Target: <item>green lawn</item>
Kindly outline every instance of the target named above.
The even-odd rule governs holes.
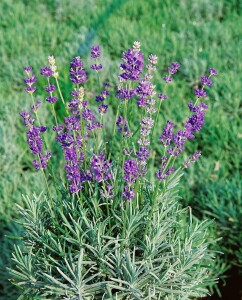
[[[32,65],[37,74],[39,68],[46,64],[47,56],[53,54],[56,58],[60,74],[60,80],[65,98],[69,99],[71,84],[64,85],[68,80],[69,61],[78,54],[88,61],[90,44],[101,44],[105,64],[102,81],[108,78],[115,82],[118,72],[118,66],[123,51],[130,47],[135,40],[139,40],[146,55],[153,53],[159,56],[158,72],[156,79],[157,86],[162,90],[163,86],[162,77],[171,61],[180,61],[182,68],[168,91],[169,99],[163,106],[157,133],[161,132],[165,121],[170,118],[181,124],[195,85],[199,82],[199,78],[210,66],[219,70],[219,76],[214,80],[214,84],[209,93],[209,110],[206,116],[206,126],[186,148],[191,152],[198,149],[203,152],[203,158],[195,167],[188,170],[182,180],[182,203],[193,207],[194,213],[199,217],[211,217],[217,219],[217,234],[223,237],[221,249],[226,253],[223,259],[238,265],[242,265],[241,241],[239,242],[242,214],[241,186],[239,172],[242,141],[241,109],[242,81],[242,2],[236,0],[174,1],[164,0],[108,1],[82,0],[19,0],[1,0],[0,5],[1,16],[0,29],[0,55],[1,59],[0,86],[0,195],[1,199],[0,212],[0,299],[16,299],[15,291],[7,281],[8,277],[3,265],[10,265],[11,248],[14,240],[7,237],[17,235],[18,228],[14,221],[17,213],[16,203],[21,204],[22,194],[39,193],[43,187],[43,183],[32,167],[31,158],[25,140],[25,133],[18,113],[23,108],[28,108],[30,100],[24,91],[22,66]],[[49,118],[47,111],[42,117],[43,122]],[[160,145],[157,141],[156,151],[160,151]],[[118,100],[112,99],[114,108]],[[44,94],[39,93],[39,97],[44,99]]]

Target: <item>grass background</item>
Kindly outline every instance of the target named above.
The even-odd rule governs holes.
[[[219,75],[209,93],[209,110],[206,116],[206,126],[193,142],[188,145],[188,151],[203,150],[203,157],[195,167],[188,170],[184,176],[181,194],[183,204],[192,206],[195,214],[199,217],[211,217],[217,220],[216,233],[224,238],[219,242],[225,254],[221,260],[240,266],[242,265],[241,241],[238,237],[241,233],[242,210],[240,169],[242,136],[241,114],[242,76],[242,2],[238,0],[190,0],[176,1],[140,0],[134,1],[102,0],[31,0],[1,0],[0,5],[1,18],[0,27],[0,53],[1,61],[0,84],[0,195],[1,202],[0,209],[0,299],[18,299],[14,289],[8,282],[5,266],[10,264],[11,248],[14,241],[12,237],[17,235],[19,229],[14,221],[17,213],[16,203],[21,204],[21,194],[39,193],[43,187],[43,183],[31,165],[31,158],[25,140],[25,133],[18,113],[23,108],[28,108],[30,100],[24,91],[22,66],[32,65],[37,74],[39,68],[45,65],[48,54],[54,54],[60,73],[60,82],[66,99],[69,99],[71,84],[63,85],[68,79],[69,62],[75,55],[81,55],[84,59],[88,58],[90,45],[101,44],[105,67],[102,79],[109,78],[114,81],[119,73],[117,68],[123,51],[130,47],[135,40],[139,40],[146,55],[153,53],[159,56],[159,65],[157,77],[157,86],[162,90],[162,76],[170,62],[175,60],[181,63],[182,67],[174,83],[168,89],[169,100],[163,107],[157,133],[162,131],[163,124],[170,117],[180,123],[183,119],[187,103],[191,100],[193,88],[199,82],[199,78],[210,66],[218,69]],[[48,110],[41,120],[48,122],[49,117]],[[39,98],[44,99],[46,93],[39,91]],[[160,149],[158,142],[155,151]],[[56,171],[61,172],[57,164]]]

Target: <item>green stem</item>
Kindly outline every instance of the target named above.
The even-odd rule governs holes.
[[[111,151],[112,153],[111,149],[112,151],[113,141],[116,129],[116,124],[120,108],[120,104],[117,109],[116,116],[115,115],[115,120],[113,128],[113,130],[111,138],[111,142],[109,152],[108,160],[110,160],[111,156]]]
[[[54,105],[52,102],[52,112],[55,119],[56,126],[58,126],[58,124],[55,110]]]
[[[65,108],[66,108],[64,99],[60,88],[59,83],[57,78],[55,78],[56,80],[57,88],[60,96],[63,104]]]
[[[43,168],[42,167],[40,156],[38,153],[39,162],[41,169],[43,173],[44,180],[46,185],[49,196],[51,199],[51,194],[49,188],[48,182]]]

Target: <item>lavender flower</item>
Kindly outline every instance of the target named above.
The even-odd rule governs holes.
[[[118,133],[123,133],[121,132],[127,133],[128,131],[128,124],[126,120],[121,116],[118,116],[116,123],[116,125],[118,128]]]
[[[75,116],[70,116],[65,118],[65,123],[67,130],[71,132],[78,131],[79,131],[81,127],[80,126],[79,118]]]
[[[34,74],[32,74],[32,67],[24,67],[24,71],[27,75],[29,77],[25,78],[24,79],[24,83],[28,86],[25,89],[26,92],[30,94],[32,94],[36,91],[36,87],[32,85],[37,81],[37,80]]]
[[[98,109],[99,113],[102,114],[106,114],[107,113],[108,105],[103,104],[99,106]]]
[[[139,80],[141,74],[143,69],[144,61],[144,57],[143,53],[140,53],[139,50],[131,48],[127,50],[129,51],[123,52],[123,62],[120,66],[120,68],[123,72],[120,75],[121,78],[126,81],[129,80],[136,81],[134,80]]]
[[[163,80],[167,83],[171,83],[173,81],[173,77],[169,75],[165,75],[163,78]]]
[[[158,57],[156,55],[150,54],[148,59],[151,64],[156,65],[158,61]]]
[[[163,79],[166,83],[170,83],[174,80],[173,79],[172,75],[175,74],[180,67],[180,64],[176,62],[172,62],[171,67],[170,66],[166,69],[168,70],[168,75],[165,75],[163,78]]]
[[[28,66],[29,67],[24,67],[24,72],[29,75],[30,75],[30,74],[32,71],[32,67]]]
[[[189,157],[188,161],[184,162],[184,166],[185,168],[189,168],[190,166],[191,161],[193,163],[194,163],[198,160],[201,155],[201,154],[200,150],[199,152],[195,152],[192,156]]]
[[[46,66],[40,69],[40,74],[45,77],[51,77],[53,73],[53,72],[49,66]]]
[[[95,181],[100,182],[108,180],[112,178],[112,175],[110,170],[111,164],[110,162],[105,159],[105,154],[102,152],[101,152],[97,155],[94,154],[91,162],[91,166],[90,169],[93,175]]]
[[[36,169],[36,170],[45,169],[47,168],[48,164],[48,160],[49,160],[51,156],[51,152],[47,151],[46,152],[44,156],[44,154],[40,154],[39,157],[39,161],[37,160],[33,160],[32,162]]]
[[[158,96],[159,99],[163,100],[167,100],[168,98],[169,97],[165,94],[159,93]]]
[[[36,75],[30,75],[30,77],[26,78],[24,78],[24,83],[28,85],[28,86],[32,86],[37,80],[35,76]]]
[[[36,99],[36,104],[35,105],[31,105],[30,107],[32,111],[37,112],[41,104],[41,101],[37,100]]]
[[[159,138],[160,140],[165,147],[169,145],[170,145],[171,140],[173,139],[174,133],[173,134],[174,123],[168,120],[166,125],[164,127],[162,135]]]
[[[124,174],[125,172],[124,180],[129,184],[131,184],[135,182],[138,176],[138,166],[136,161],[131,159],[129,159],[125,161],[124,166]]]
[[[28,143],[32,154],[37,155],[35,154],[39,154],[42,152],[43,142],[42,137],[41,139],[40,133],[46,132],[47,128],[43,126],[39,126],[35,127],[33,126],[29,128],[26,133],[27,137],[27,143]]]
[[[55,85],[51,84],[50,85],[45,87],[45,90],[49,93],[50,93],[54,92],[56,88]]]
[[[46,101],[52,104],[55,104],[53,103],[57,102],[58,98],[54,96],[48,96],[46,99]]]
[[[91,49],[91,58],[94,59],[99,58],[101,54],[100,50],[100,46],[98,45],[94,46],[92,46]]]
[[[79,168],[79,164],[83,162],[84,158],[84,153],[83,153],[79,151],[79,147],[76,147],[76,142],[74,136],[70,134],[71,130],[72,129],[76,130],[76,123],[70,117],[65,120],[69,130],[68,134],[67,132],[63,132],[63,127],[59,125],[57,129],[55,130],[59,130],[59,133],[56,139],[56,141],[60,143],[63,151],[66,162],[65,168],[67,173],[67,178],[70,182],[69,187],[71,194],[76,193],[80,191],[83,187],[82,188],[82,184],[86,179],[86,178],[82,172],[80,172]]]
[[[91,69],[95,71],[97,71],[101,70],[103,66],[101,65],[103,64],[93,64],[92,66],[91,64]]]
[[[116,96],[118,98],[123,100],[125,99],[127,100],[132,98],[135,94],[135,89],[132,89],[120,87],[122,88],[118,89]]]
[[[124,186],[124,190],[122,194],[125,199],[128,200],[132,200],[135,196],[135,191],[129,186]]]
[[[199,98],[207,97],[207,94],[205,90],[203,89],[195,89],[194,92],[195,95]]]
[[[128,148],[130,149],[123,149],[123,154],[128,156],[133,152],[133,148]]]
[[[174,69],[178,70],[180,68],[180,64],[177,62],[172,62],[172,64],[171,64]]]
[[[86,108],[82,113],[82,116],[84,120],[89,121],[93,121],[95,119],[95,115],[91,112],[91,110]]]
[[[203,85],[212,86],[213,83],[211,79],[208,77],[204,75],[202,76],[201,77],[201,81]]]
[[[151,152],[152,151],[147,148],[143,146],[141,147],[140,147],[136,153],[136,156],[138,160],[143,161],[147,161],[148,157],[149,158]]]
[[[161,167],[156,173],[156,175],[159,181],[165,181],[168,176],[172,174],[175,170],[175,168],[173,167],[167,170],[166,171],[167,163],[167,157],[165,156],[164,155],[161,159]]]
[[[210,75],[216,76],[217,74],[218,76],[218,71],[215,69],[214,68],[210,68],[209,71]]]
[[[111,185],[107,185],[107,187],[103,189],[104,190],[100,192],[102,193],[100,193],[103,198],[107,200],[112,199],[113,199],[115,195],[111,192],[114,187]]]
[[[75,84],[85,83],[87,80],[87,76],[86,72],[84,68],[84,66],[79,56],[73,59],[70,64],[70,75],[73,76],[69,79]]]

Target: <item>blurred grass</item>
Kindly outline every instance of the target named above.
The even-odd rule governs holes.
[[[67,82],[69,62],[76,54],[87,58],[90,45],[98,42],[103,49],[104,65],[103,80],[111,77],[115,82],[118,72],[117,68],[123,51],[131,46],[134,40],[139,40],[146,55],[153,53],[159,56],[159,69],[156,78],[156,84],[162,92],[162,77],[168,64],[174,60],[179,61],[182,65],[181,71],[168,91],[169,99],[164,105],[156,135],[161,132],[164,123],[169,117],[181,124],[187,105],[191,98],[194,86],[198,83],[200,77],[210,66],[219,70],[219,76],[214,81],[214,85],[209,92],[209,110],[206,117],[206,126],[187,147],[189,154],[196,150],[202,150],[204,156],[197,165],[186,172],[182,193],[184,205],[191,205],[198,217],[209,216],[217,219],[218,223],[217,227],[219,234],[225,237],[222,243],[224,252],[229,254],[229,260],[236,264],[242,264],[242,257],[237,237],[241,232],[242,207],[240,178],[239,174],[242,136],[241,115],[242,73],[242,2],[235,0],[176,1],[164,0],[115,1],[43,0],[21,1],[4,0],[0,2],[1,19],[0,28],[0,53],[1,61],[0,84],[0,196],[1,200],[0,211],[0,250],[2,254],[0,262],[0,299],[16,299],[15,290],[7,282],[8,276],[2,266],[10,263],[10,254],[13,241],[4,235],[14,235],[18,229],[13,221],[16,216],[15,203],[21,203],[21,194],[39,193],[43,189],[43,184],[31,165],[31,158],[25,142],[25,134],[18,113],[23,108],[27,108],[30,103],[29,98],[23,91],[23,66],[31,64],[37,73],[39,68],[46,64],[47,55],[53,54],[56,58],[61,78],[64,95],[69,100],[70,83],[64,87],[64,82]],[[49,115],[47,111],[41,116],[43,121],[48,123]],[[39,90],[39,97],[44,99],[44,93]],[[161,146],[157,142],[156,151],[161,151]]]

